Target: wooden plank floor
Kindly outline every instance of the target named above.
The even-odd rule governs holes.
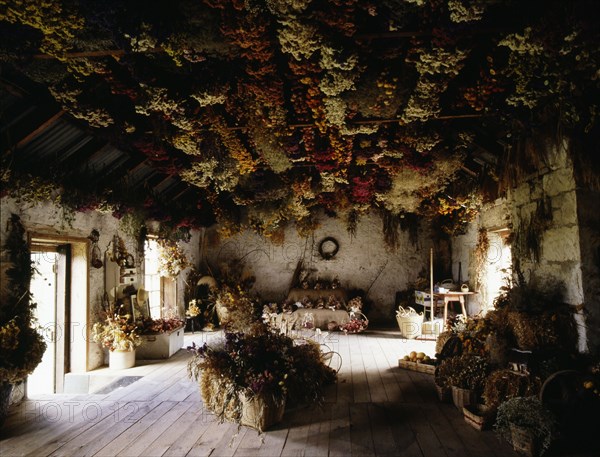
[[[498,440],[492,432],[478,432],[466,424],[454,405],[438,403],[431,375],[398,369],[397,359],[414,349],[433,355],[435,343],[402,339],[398,332],[369,330],[359,335],[330,334],[325,342],[329,348],[342,355],[342,363],[338,383],[328,390],[324,408],[298,408],[286,411],[283,422],[261,436],[252,429],[227,423],[219,424],[203,406],[197,385],[187,378],[186,365],[189,355],[184,349],[166,361],[143,363],[121,373],[127,376],[143,376],[139,381],[105,394],[47,395],[29,399],[13,409],[3,429],[0,450],[1,456],[229,456],[236,457],[259,456],[396,456],[416,457],[427,456],[517,456],[508,444]],[[218,338],[218,333],[185,334],[186,344]],[[92,373],[100,375],[119,375],[102,368]]]

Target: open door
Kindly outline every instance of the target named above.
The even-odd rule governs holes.
[[[69,343],[71,339],[68,322],[70,322],[69,315],[71,249],[69,245],[47,244],[36,244],[32,244],[31,257],[35,270],[31,281],[30,290],[32,294],[32,301],[37,305],[34,311],[37,323],[41,328],[47,347],[41,362],[27,380],[27,395],[59,393],[63,392],[64,386],[64,374],[69,371]]]

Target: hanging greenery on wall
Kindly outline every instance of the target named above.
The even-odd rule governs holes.
[[[483,278],[486,270],[485,266],[489,253],[490,243],[487,229],[483,228],[479,228],[478,234],[477,243],[473,252],[474,260],[474,266],[472,270],[476,272],[475,279],[475,284],[473,284],[475,290],[479,290],[483,282]]]
[[[35,323],[33,312],[36,304],[31,301],[32,296],[29,290],[29,286],[33,272],[29,249],[25,237],[25,230],[18,216],[13,213],[9,219],[8,235],[3,248],[7,254],[7,259],[2,261],[8,263],[8,268],[4,269],[6,277],[1,278],[9,284],[0,298],[2,304],[0,312],[0,382],[12,384],[22,381],[31,373],[40,362],[46,347],[45,341],[35,328]]]
[[[518,258],[529,258],[536,263],[539,263],[541,257],[544,232],[549,228],[552,222],[552,202],[550,197],[545,196],[536,202],[536,210],[528,217],[522,218],[519,223],[515,231],[515,243],[516,253]]]

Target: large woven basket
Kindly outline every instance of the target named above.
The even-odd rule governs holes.
[[[222,412],[223,418],[229,421],[236,422],[239,418],[239,423],[256,429],[261,432],[282,420],[286,404],[285,397],[276,400],[272,395],[255,395],[250,397],[241,391],[226,405],[227,390],[231,387],[225,383],[211,372],[206,369],[202,374],[200,382],[200,390],[202,399],[207,409],[213,413]],[[241,419],[236,412],[241,403]]]
[[[421,335],[423,320],[423,313],[418,313],[411,307],[404,308],[400,305],[399,308],[396,312],[396,317],[398,325],[403,336],[409,339],[413,339]]]
[[[242,415],[241,422],[242,424],[256,429],[261,432],[278,423],[282,420],[285,408],[285,397],[277,402],[272,396],[264,395],[257,395],[247,399],[244,394],[240,394],[240,399],[242,402]]]

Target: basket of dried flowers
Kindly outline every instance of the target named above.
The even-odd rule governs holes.
[[[363,313],[359,312],[350,312],[350,319],[346,322],[340,325],[340,330],[346,333],[358,333],[362,332],[368,328],[369,322],[367,318]]]
[[[508,369],[494,370],[486,379],[482,396],[489,407],[496,408],[503,402],[513,397],[537,395],[540,391],[541,387],[541,381],[539,377],[529,374],[518,373]]]
[[[286,403],[318,403],[322,401],[324,385],[335,380],[336,374],[332,369],[325,365],[319,347],[313,344],[295,345],[291,338],[267,330],[266,325],[262,331],[248,334],[226,332],[224,339],[210,345],[206,344],[198,348],[194,343],[188,350],[194,355],[188,364],[188,375],[199,382],[201,395],[208,410],[214,412],[221,421],[226,420],[249,426],[263,431],[282,420]]]

